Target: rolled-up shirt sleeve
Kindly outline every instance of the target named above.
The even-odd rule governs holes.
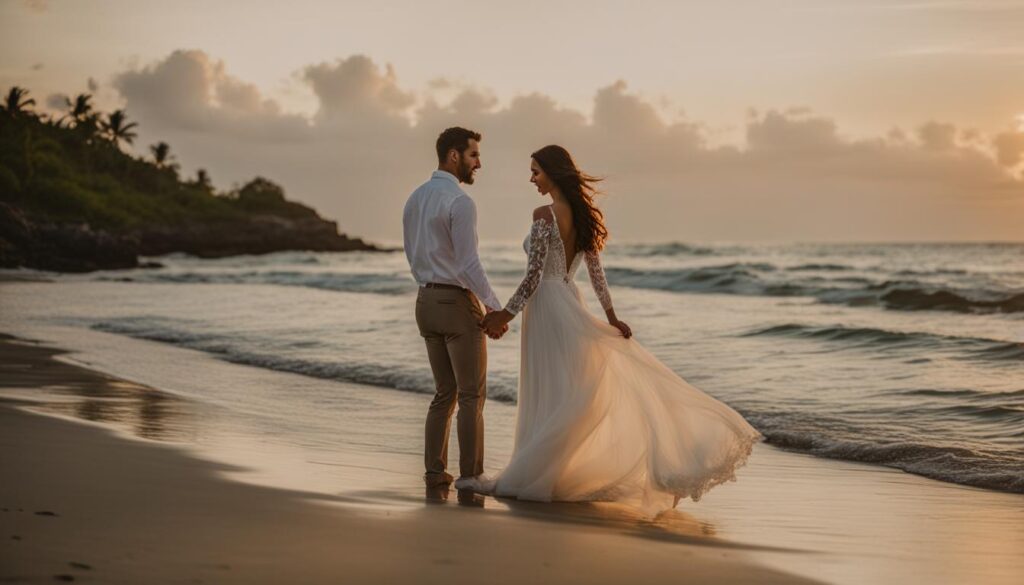
[[[476,227],[477,217],[475,204],[469,196],[463,196],[458,198],[452,203],[451,212],[451,236],[456,264],[460,279],[488,308],[495,310],[502,310],[502,305],[491,287],[478,255],[478,239]]]

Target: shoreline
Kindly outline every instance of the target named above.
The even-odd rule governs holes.
[[[640,539],[578,518],[536,520],[528,514],[489,514],[476,499],[468,501],[408,502],[410,510],[398,513],[387,510],[332,505],[345,497],[259,486],[226,479],[232,467],[199,459],[180,446],[127,439],[101,426],[26,411],[39,403],[5,397],[0,403],[0,465],[4,477],[19,479],[0,484],[1,563],[4,582],[31,582],[58,579],[117,583],[203,581],[250,583],[388,582],[457,583],[497,582],[680,583],[730,583],[810,583],[814,581],[757,565],[743,553],[752,547],[705,537]],[[2,386],[28,393],[53,385],[76,386],[115,401],[121,392],[157,392],[149,388],[53,359],[59,350],[5,339],[0,342],[8,375]]]
[[[531,504],[487,497],[460,505],[453,492],[443,505],[427,505],[420,477],[419,431],[428,396],[330,381],[227,362],[203,352],[82,329],[16,329],[18,336],[44,340],[30,344],[0,340],[5,376],[0,378],[0,400],[21,400],[22,407],[57,415],[51,420],[157,450],[169,449],[187,461],[199,461],[215,480],[272,492],[319,508],[330,502],[333,514],[366,519],[369,527],[402,524],[404,532],[390,536],[401,550],[438,537],[424,522],[456,526],[442,538],[449,544],[490,555],[519,555],[523,562],[509,564],[496,556],[490,565],[540,583],[572,579],[532,565],[551,561],[531,544],[539,533],[550,534],[561,561],[584,563],[612,548],[632,551],[630,556],[658,564],[645,582],[658,582],[669,574],[695,575],[696,582],[733,582],[705,566],[724,559],[746,572],[771,568],[781,581],[813,579],[836,584],[892,583],[923,579],[936,583],[1016,583],[1024,567],[1019,551],[1024,544],[1022,496],[943,483],[884,467],[825,459],[759,444],[737,482],[720,486],[697,504],[687,502],[653,519],[613,506],[598,504]],[[499,468],[508,455],[514,408],[496,402],[488,407],[488,474]],[[258,400],[262,391],[324,397],[346,408],[292,412],[281,418]],[[26,378],[6,352],[12,348],[23,355],[35,353],[41,378]],[[603,565],[588,580],[613,583],[638,577]],[[305,428],[297,435],[279,425],[299,419]],[[369,581],[402,579],[402,575],[367,573]],[[190,520],[200,527],[218,519],[218,512]],[[7,425],[0,424],[0,444],[7,444]],[[120,480],[107,478],[105,485],[122,490]],[[174,564],[173,559],[153,559],[152,565]],[[307,443],[310,438],[326,438],[330,444]],[[222,394],[228,389],[246,389],[245,394]],[[761,576],[736,582],[765,582]],[[305,408],[300,400],[288,408]]]

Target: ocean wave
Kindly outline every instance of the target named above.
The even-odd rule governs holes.
[[[895,331],[870,327],[849,327],[840,325],[816,326],[793,323],[788,323],[751,330],[740,335],[744,337],[775,336],[822,340],[846,343],[852,347],[873,347],[889,349],[903,347],[918,349],[941,349],[960,350],[964,359],[981,359],[997,361],[1007,360],[1012,361],[1024,359],[1024,343],[1016,343],[984,338],[944,335],[921,332]]]
[[[327,263],[326,259],[330,258],[334,259],[361,254],[364,252],[321,252],[299,251],[282,251],[263,254],[244,254],[214,258],[204,258],[180,252],[172,253],[158,256],[145,256],[142,260],[157,262],[161,264],[179,267],[198,266],[216,266],[242,268],[253,268],[265,266],[300,265],[323,265]]]
[[[911,442],[896,442],[883,444],[829,439],[815,433],[759,429],[765,434],[767,442],[782,448],[810,453],[816,456],[875,464],[895,468],[934,479],[978,487],[1020,493],[1024,493],[1024,474],[1021,470],[1022,462],[1016,458],[979,452],[971,449],[947,446],[940,446]]]
[[[905,269],[894,272],[894,274],[902,276],[924,276],[947,275],[952,275],[959,276],[969,274],[967,270],[961,269],[941,269],[925,270]]]
[[[605,271],[609,281],[614,285],[679,292],[711,292],[752,295],[766,294],[766,282],[759,277],[758,272],[771,272],[776,270],[776,266],[766,263],[730,263],[728,264],[664,270],[643,270],[621,267],[606,267]],[[780,295],[788,284],[780,282],[776,291]],[[796,287],[794,291],[803,292],[804,288]]]
[[[738,262],[726,264],[668,269],[644,270],[618,266],[605,267],[611,285],[676,292],[732,294],[756,296],[803,296],[815,298],[822,302],[852,306],[880,306],[888,309],[909,311],[932,310],[968,313],[1024,312],[1024,292],[982,289],[958,290],[951,286],[940,286],[912,280],[887,280],[880,282],[859,276],[844,276],[829,278],[820,276],[790,277],[785,275],[802,272],[801,266],[781,270],[773,264],[764,262]],[[842,272],[836,264],[835,272]]]
[[[970,389],[954,389],[950,390],[936,389],[929,389],[909,389],[899,390],[898,393],[902,394],[923,396],[941,398],[981,400],[982,401],[994,400],[1003,401],[1020,397],[1024,397],[1024,389],[1015,391],[995,392],[989,392]]]
[[[931,414],[941,415],[946,414],[962,417],[972,417],[987,420],[999,421],[1017,425],[1024,424],[1024,409],[1018,407],[1005,405],[985,405],[959,404],[945,406],[931,409]]]
[[[985,295],[996,299],[970,298],[960,293],[949,290],[912,287],[903,287],[898,284],[894,285],[887,282],[873,288],[884,291],[878,299],[888,308],[906,310],[942,310],[960,312],[1004,312],[1008,313],[1024,311],[1024,292],[999,298],[998,293],[981,292]]]
[[[306,287],[325,290],[393,295],[406,294],[416,290],[416,284],[408,276],[391,273],[352,273],[285,271],[254,271],[236,272],[190,271],[176,272],[167,271],[163,272],[139,272],[126,276],[101,275],[96,280],[124,282],[203,284],[262,284]]]
[[[758,336],[788,336],[832,340],[858,340],[873,343],[885,343],[889,344],[919,341],[931,341],[936,337],[930,334],[901,332],[865,327],[823,326],[812,326],[793,323],[788,323],[752,330],[741,335],[745,337]]]
[[[803,264],[795,266],[787,267],[786,270],[791,271],[843,271],[854,270],[854,267],[839,264],[823,263],[812,263],[810,264]]]
[[[1017,361],[1024,360],[1024,343],[1010,342],[1006,342],[979,349],[975,353],[977,357],[985,359],[1000,360]]]
[[[189,331],[184,329],[188,324],[160,317],[135,317],[100,321],[90,325],[95,330],[174,345],[212,354],[228,362],[314,377],[433,395],[436,389],[428,366],[416,367],[400,364],[382,364],[378,362],[359,362],[350,360],[324,361],[307,357],[285,355],[287,348],[303,348],[303,341],[277,341],[277,346],[261,348],[268,343],[262,339],[249,339],[242,335],[229,335]],[[491,375],[488,381],[488,397],[503,402],[515,403],[516,381]]]
[[[618,245],[610,249],[616,253],[620,253],[626,255],[640,257],[669,256],[706,256],[715,255],[721,253],[712,248],[687,244],[679,242],[670,242],[661,244],[626,244]]]

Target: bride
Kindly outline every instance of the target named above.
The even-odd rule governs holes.
[[[479,482],[473,488],[499,495],[539,501],[628,500],[647,508],[673,508],[681,497],[697,500],[709,489],[735,477],[761,435],[734,410],[684,381],[633,339],[630,327],[615,315],[599,255],[607,235],[602,214],[593,201],[595,178],[580,171],[565,148],[550,144],[531,155],[531,180],[541,194],[551,196],[552,204],[536,208],[525,247],[529,257],[526,276],[503,310],[487,314],[481,325],[495,335],[519,312],[523,313],[517,423],[513,453],[509,463],[496,479]],[[586,264],[590,280],[607,317],[608,325],[595,318],[587,309],[573,278],[581,262]]]

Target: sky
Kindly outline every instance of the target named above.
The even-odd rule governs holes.
[[[43,110],[59,108],[64,96],[90,91],[104,112],[123,106],[140,127],[133,151],[144,156],[155,141],[168,141],[185,175],[205,167],[222,190],[262,175],[283,185],[290,197],[313,206],[349,233],[385,242],[401,238],[400,213],[406,197],[434,169],[433,140],[448,125],[464,125],[483,132],[483,168],[468,191],[477,202],[481,240],[515,240],[526,233],[533,208],[544,203],[529,184],[529,153],[550,142],[567,146],[583,169],[606,178],[601,202],[614,241],[967,241],[1024,240],[1024,34],[1024,0],[758,1],[687,2],[463,1],[289,2],[235,1],[158,3],[114,0],[0,0],[0,87],[26,86]]]

